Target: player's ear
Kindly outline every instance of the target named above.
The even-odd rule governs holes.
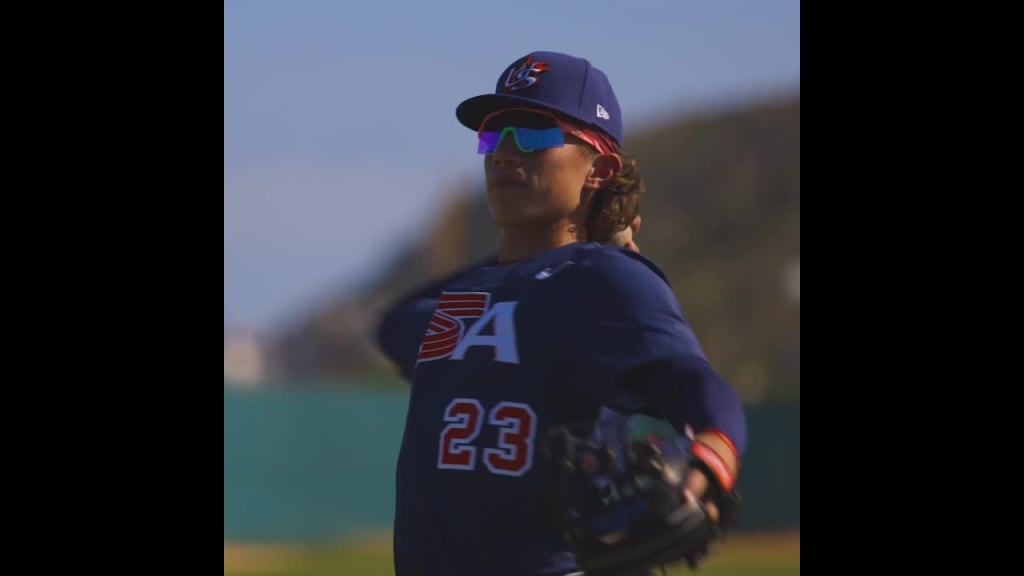
[[[593,190],[600,189],[606,185],[622,167],[622,160],[620,156],[616,154],[599,154],[593,158],[590,169],[590,173],[585,182],[585,188]]]

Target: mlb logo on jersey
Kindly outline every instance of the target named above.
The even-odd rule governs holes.
[[[494,361],[519,364],[514,315],[517,302],[490,302],[491,294],[484,292],[442,292],[420,347],[417,363],[442,359],[463,360],[468,348],[481,346],[491,348],[494,354]]]

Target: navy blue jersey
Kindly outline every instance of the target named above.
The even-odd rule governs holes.
[[[564,574],[577,568],[544,506],[547,472],[537,450],[543,432],[553,425],[595,418],[605,406],[627,412],[641,412],[667,419],[678,427],[716,428],[726,433],[743,452],[746,432],[738,397],[711,369],[664,275],[650,260],[629,250],[577,242],[521,262],[500,266],[492,261],[468,269],[411,296],[386,315],[379,332],[380,345],[413,384],[398,464],[395,529],[395,574],[438,576]]]

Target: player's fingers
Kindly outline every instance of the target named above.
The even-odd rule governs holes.
[[[642,221],[641,216],[638,214],[631,223],[629,227],[632,231],[633,236],[637,236]]]
[[[706,493],[708,486],[708,479],[700,469],[695,468],[690,470],[685,483],[685,489],[698,498],[701,498]]]
[[[614,234],[608,243],[610,245],[627,247],[632,241],[633,231],[631,227],[626,227]]]
[[[720,518],[720,514],[717,506],[712,502],[705,502],[704,505],[706,511],[709,518],[713,523],[717,524]]]
[[[720,512],[717,506],[714,502],[704,501],[702,497],[706,494],[709,484],[708,479],[702,471],[698,469],[692,469],[689,474],[684,489],[684,494],[687,499],[696,502],[702,502],[710,520],[716,524],[720,517]]]
[[[713,502],[703,501],[702,504],[708,517],[712,523],[718,523],[720,517],[720,513],[717,505]],[[688,502],[696,502],[700,501],[700,496],[695,495],[693,491],[687,488],[688,489],[684,489],[684,496]]]

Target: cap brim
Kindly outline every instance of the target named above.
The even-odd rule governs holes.
[[[457,106],[456,113],[457,118],[461,124],[474,131],[478,130],[484,118],[490,114],[503,109],[518,107],[536,108],[564,115],[564,111],[535,100],[527,98],[492,93],[481,95],[467,99]]]

